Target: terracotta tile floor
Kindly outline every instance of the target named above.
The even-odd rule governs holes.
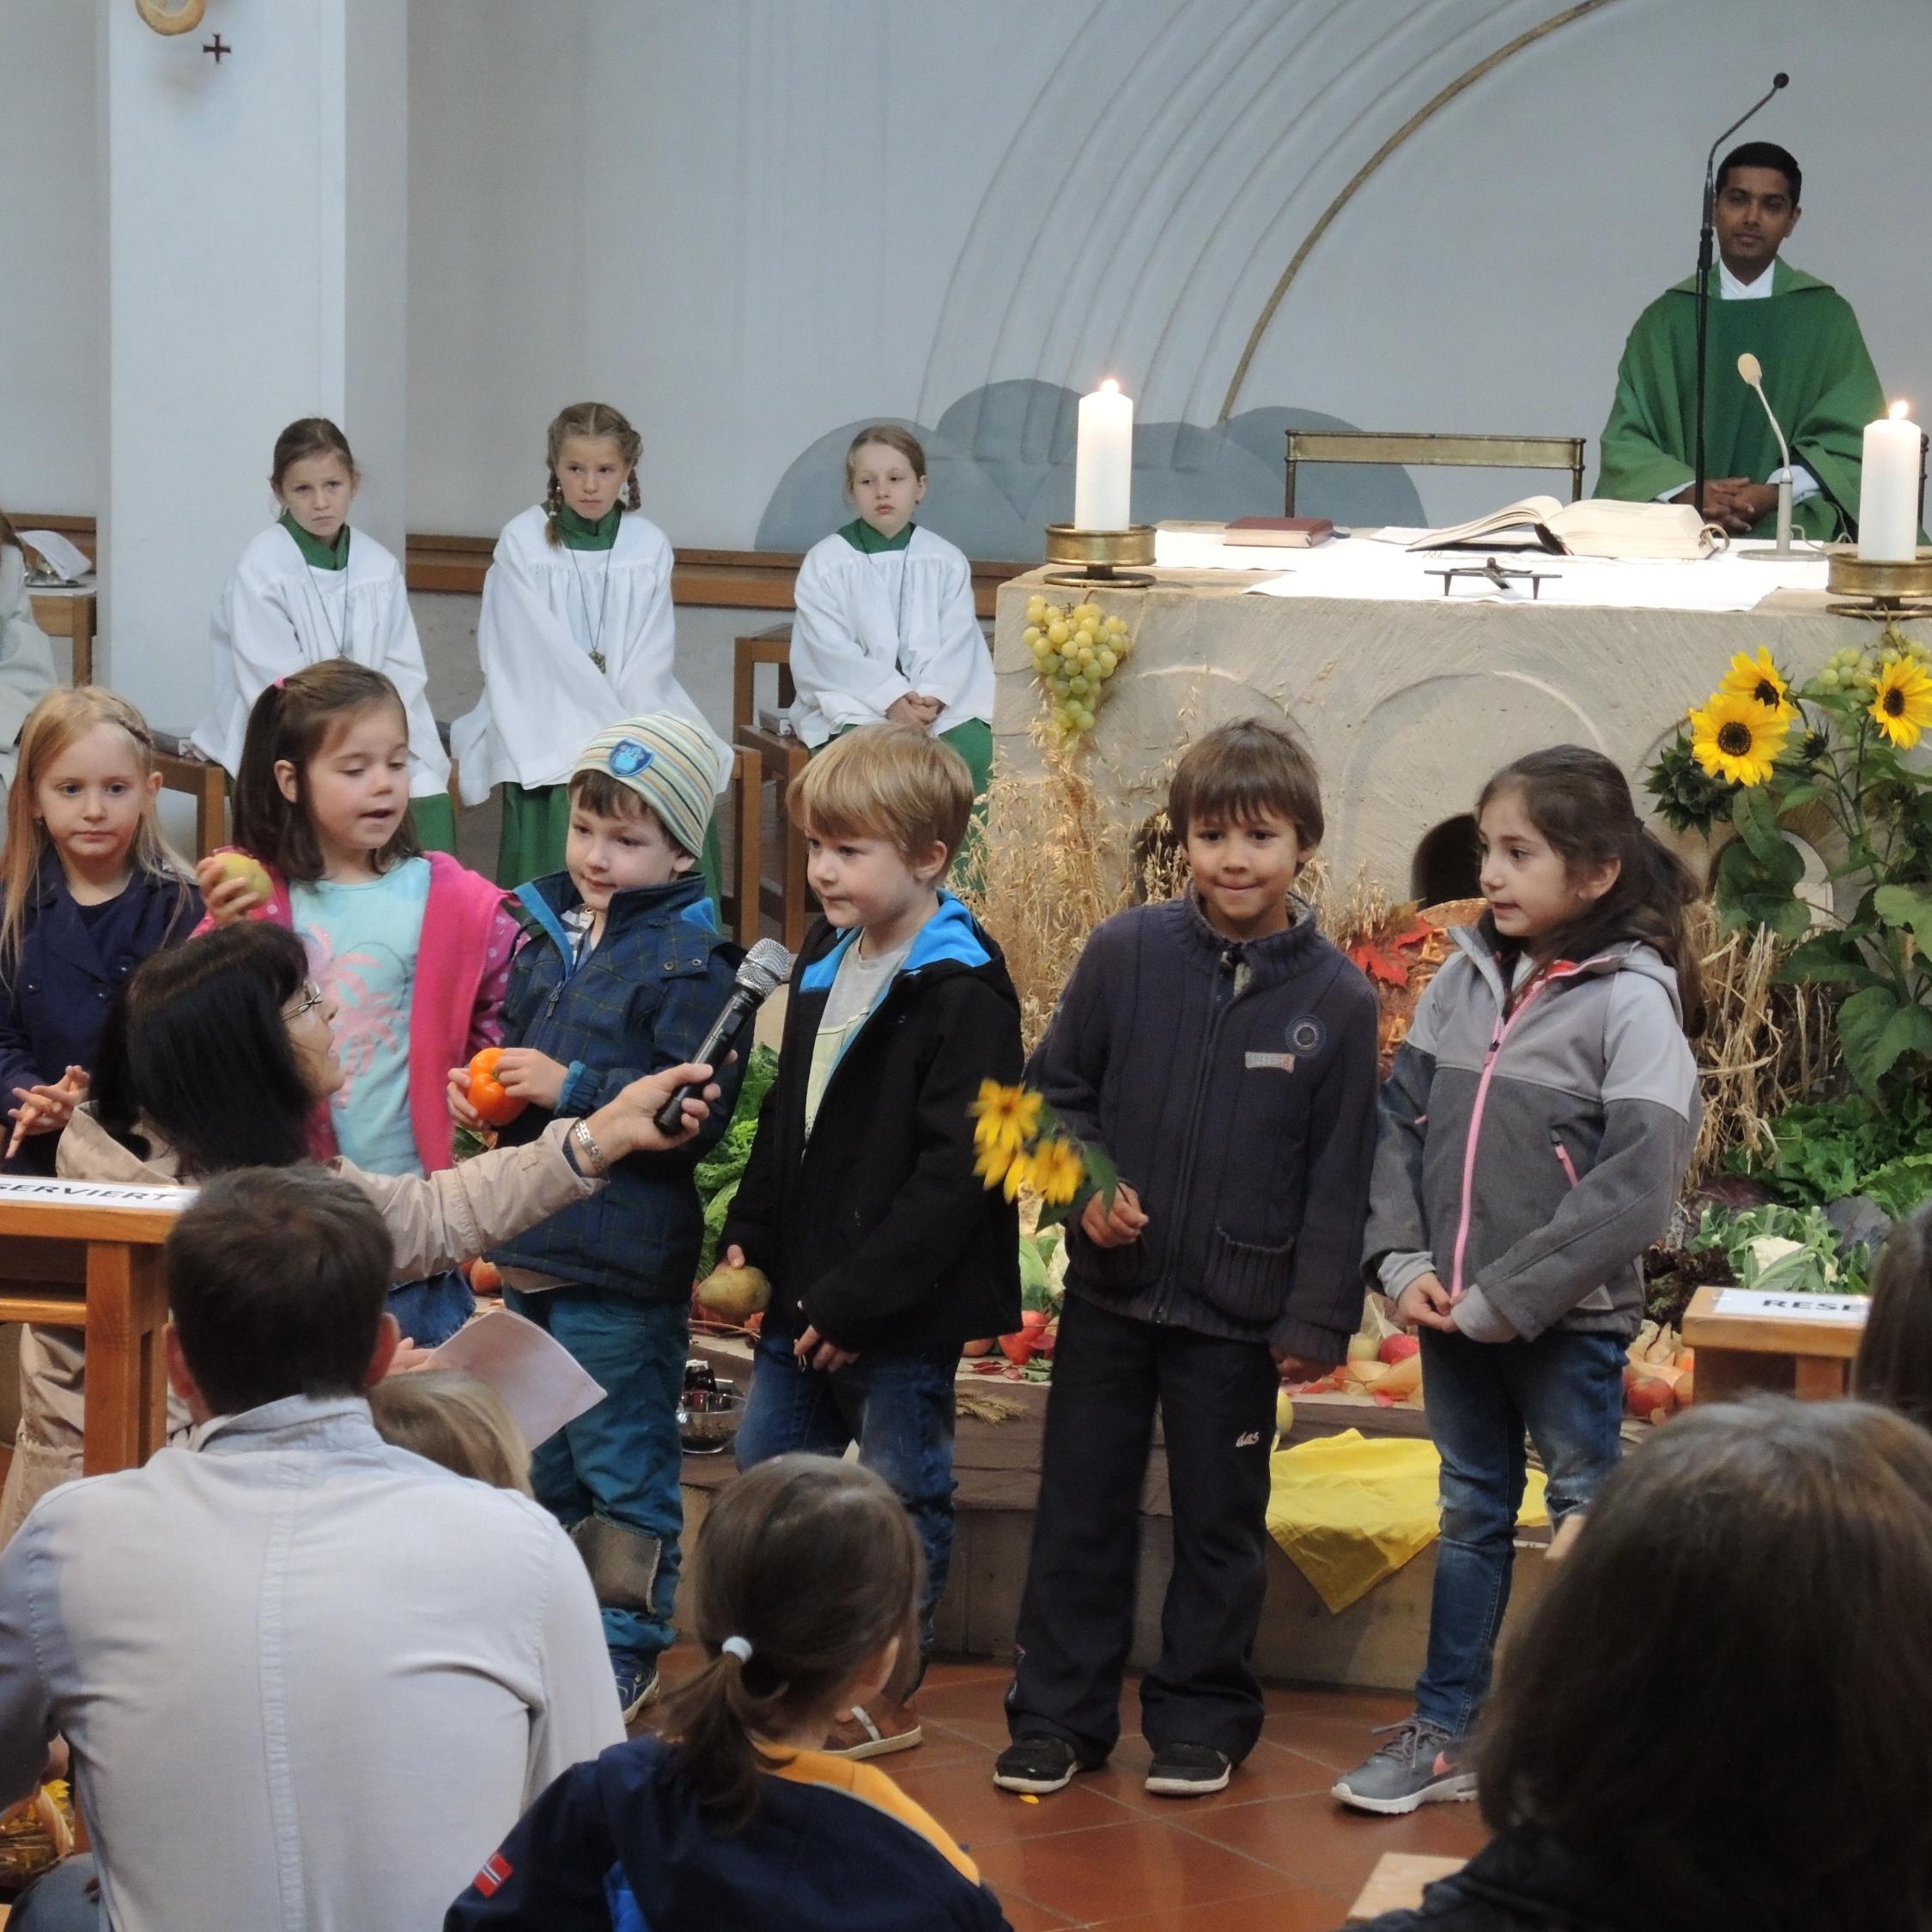
[[[1470,1856],[1486,1836],[1473,1805],[1431,1806],[1406,1819],[1375,1820],[1344,1811],[1326,1795],[1336,1772],[1366,1755],[1370,1730],[1406,1714],[1406,1699],[1385,1694],[1271,1689],[1263,1741],[1222,1795],[1182,1801],[1150,1796],[1141,1787],[1150,1753],[1139,1732],[1138,1685],[1130,1681],[1122,1701],[1123,1738],[1108,1767],[1035,1804],[994,1789],[990,1765],[1006,1738],[1000,1703],[1008,1673],[998,1663],[935,1664],[918,1699],[925,1743],[878,1764],[966,1845],[1018,1932],[1098,1927],[1118,1932],[1334,1932],[1382,1853],[1393,1850]]]

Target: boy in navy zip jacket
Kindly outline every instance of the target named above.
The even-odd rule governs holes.
[[[927,1562],[919,1658],[909,1659],[896,1692],[838,1722],[826,1749],[864,1759],[920,1743],[910,1694],[931,1645],[933,1608],[944,1591],[953,1538],[954,1381],[963,1342],[1016,1329],[1020,1317],[1017,1210],[977,1176],[970,1107],[983,1080],[1017,1081],[1023,1064],[1018,1002],[998,949],[960,902],[939,888],[966,831],[974,795],[965,761],[918,726],[885,724],[848,732],[812,759],[796,791],[793,808],[808,836],[810,878],[826,915],[808,936],[793,972],[779,1066],[720,1246],[727,1261],[762,1267],[774,1285],[737,1453],[741,1468],[793,1450],[841,1454],[851,1443],[903,1500],[919,1531]]]
[[[721,938],[696,866],[709,816],[715,764],[706,737],[680,717],[663,713],[629,720],[592,741],[572,773],[567,871],[519,887],[516,896],[533,931],[515,957],[503,1005],[502,1084],[530,1104],[498,1136],[507,1145],[537,1139],[553,1117],[587,1115],[638,1076],[690,1060],[729,996],[739,949]],[[703,1232],[694,1165],[728,1126],[743,1060],[717,1068],[724,1097],[696,1139],[670,1155],[633,1155],[617,1163],[602,1192],[542,1222],[490,1256],[503,1270],[506,1306],[550,1331],[606,1391],[604,1400],[533,1450],[532,1487],[577,1540],[597,1590],[626,1722],[653,1696],[658,1656],[673,1640],[672,1612],[680,1564],[682,1450],[676,1421],[689,1343],[689,1303]],[[469,1124],[465,1072],[453,1072],[452,1112]]]
[[[1163,1613],[1163,1653],[1142,1683],[1143,1730],[1154,1753],[1146,1788],[1175,1797],[1220,1789],[1260,1736],[1263,1703],[1248,1662],[1263,1604],[1269,1468],[1279,1380],[1318,1375],[1342,1358],[1361,1315],[1360,1249],[1374,1151],[1377,1006],[1363,975],[1325,938],[1290,887],[1324,829],[1316,776],[1302,750],[1284,733],[1252,720],[1212,731],[1188,750],[1172,781],[1168,813],[1188,854],[1194,884],[1185,898],[1119,913],[1092,934],[1028,1074],[1072,1132],[1107,1149],[1122,1177],[1112,1211],[1096,1196],[1070,1232],[1067,1283],[1045,1431],[1042,1484],[1007,1715],[1013,1743],[997,1762],[995,1783],[1018,1793],[1048,1793],[1105,1761],[1118,1738],[1120,1685],[1132,1637],[1140,1492],[1158,1406],[1173,1498],[1174,1563]]]

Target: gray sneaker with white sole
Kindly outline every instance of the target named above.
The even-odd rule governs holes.
[[[1426,1803],[1472,1801],[1477,1795],[1477,1779],[1458,1761],[1461,1744],[1445,1728],[1413,1716],[1397,1725],[1383,1728],[1394,1735],[1363,1764],[1343,1775],[1331,1789],[1331,1795],[1353,1808],[1377,1814],[1390,1815],[1409,1814]]]

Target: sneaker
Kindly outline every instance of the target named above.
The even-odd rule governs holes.
[[[659,1697],[659,1686],[656,1660],[645,1659],[630,1653],[611,1652],[611,1659],[623,1724],[628,1728]]]
[[[1063,1739],[1049,1735],[1030,1735],[1015,1740],[996,1759],[993,1780],[999,1789],[1024,1795],[1045,1795],[1063,1789],[1084,1767],[1072,1745]]]
[[[884,1698],[871,1707],[856,1706],[835,1721],[822,1748],[826,1753],[854,1760],[866,1759],[916,1748],[923,1741],[919,1719],[909,1700],[900,1704]]]
[[[1443,1727],[1413,1716],[1397,1725],[1381,1728],[1395,1735],[1362,1765],[1344,1775],[1331,1789],[1332,1796],[1358,1810],[1385,1815],[1408,1814],[1430,1802],[1471,1801],[1477,1795],[1476,1775],[1460,1767],[1456,1758],[1461,1743]]]
[[[1227,1788],[1233,1764],[1229,1755],[1212,1747],[1182,1743],[1157,1747],[1145,1782],[1145,1789],[1151,1794],[1179,1797],[1193,1797],[1208,1795]]]

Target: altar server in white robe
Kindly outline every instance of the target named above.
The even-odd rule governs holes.
[[[480,804],[496,784],[504,786],[496,882],[511,887],[562,869],[569,821],[568,777],[586,744],[627,716],[671,711],[703,730],[716,757],[714,794],[729,786],[733,755],[675,677],[671,544],[662,530],[642,515],[635,470],[641,439],[620,411],[603,404],[580,403],[562,410],[548,429],[549,486],[544,503],[521,513],[501,531],[485,581],[477,635],[485,690],[477,706],[452,728],[464,803]],[[714,900],[720,885],[716,823],[708,828],[701,862]]]
[[[428,701],[425,665],[400,567],[392,552],[347,520],[361,477],[343,431],[325,417],[294,422],[276,439],[270,481],[283,514],[248,544],[216,605],[210,631],[214,707],[190,739],[202,755],[237,775],[250,709],[267,685],[310,665],[340,657],[385,672],[402,696],[408,723],[412,816],[424,847],[454,854],[454,812],[448,793],[449,764]]]
[[[55,674],[50,642],[33,621],[30,595],[26,584],[26,561],[17,537],[3,513],[0,513],[0,796],[13,781],[17,767],[19,734],[29,713],[54,683]]]
[[[928,487],[923,446],[904,428],[883,423],[863,429],[848,448],[846,490],[859,516],[806,552],[797,579],[790,664],[797,694],[793,726],[807,746],[815,750],[847,729],[887,720],[911,723],[944,739],[963,757],[973,776],[976,819],[981,821],[992,763],[993,661],[975,612],[969,563],[957,547],[911,520]],[[969,873],[976,840],[962,846],[962,864]]]

